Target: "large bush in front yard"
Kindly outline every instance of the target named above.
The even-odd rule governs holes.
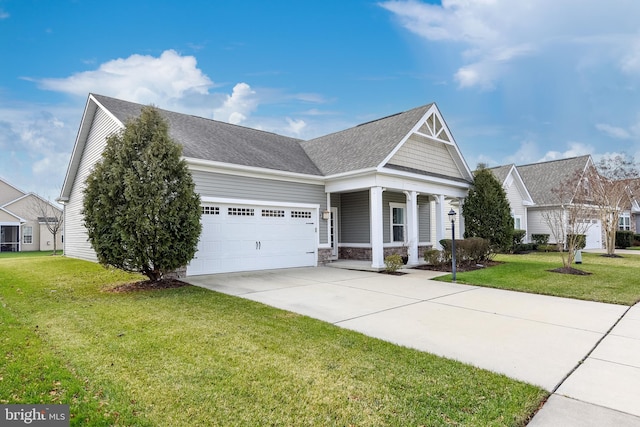
[[[153,281],[161,280],[163,275],[186,265],[194,257],[201,229],[200,218],[200,198],[195,192],[195,186],[185,161],[181,158],[182,148],[170,138],[167,123],[156,108],[144,107],[139,118],[127,123],[122,131],[109,137],[101,159],[87,178],[83,204],[84,224],[87,228],[89,240],[101,264],[115,267],[127,271],[140,272]]]

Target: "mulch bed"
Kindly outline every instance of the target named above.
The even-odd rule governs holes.
[[[119,285],[113,288],[105,289],[105,292],[114,293],[125,293],[141,291],[159,290],[184,287],[185,286],[190,286],[186,283],[176,279],[163,279],[159,281],[152,281],[148,280],[130,283]]]
[[[564,274],[581,275],[590,275],[593,273],[583,271],[581,270],[570,267],[562,267],[554,269],[546,271]]]
[[[461,272],[472,271],[502,264],[502,262],[494,261],[489,261],[482,264],[465,264],[456,266],[456,271]],[[420,265],[412,268],[416,269],[446,272],[452,272],[452,265],[449,263],[445,264],[435,265]]]

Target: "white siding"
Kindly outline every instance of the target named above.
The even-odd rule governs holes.
[[[463,178],[454,161],[451,154],[444,143],[431,140],[423,139],[419,141],[414,139],[408,139],[390,160],[389,164],[401,166],[451,177]]]
[[[528,220],[527,224],[529,236],[536,234],[549,234],[549,240],[551,243],[554,239],[551,232],[549,227],[546,223],[542,215],[543,210],[539,209],[529,209],[528,214]]]
[[[86,179],[96,163],[100,160],[102,151],[106,145],[106,138],[120,128],[119,124],[107,115],[102,109],[98,108],[93,119],[92,125],[83,150],[79,167],[72,188],[68,202],[65,207],[64,240],[64,248],[66,256],[96,261],[96,255],[87,239],[87,232],[83,225],[82,206],[83,193]]]
[[[528,228],[527,207],[523,204],[524,196],[521,192],[520,188],[512,178],[506,182],[505,190],[512,214],[521,218],[521,229],[527,231],[525,241],[529,241],[530,237],[530,232]]]

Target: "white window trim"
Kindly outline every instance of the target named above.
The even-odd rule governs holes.
[[[525,229],[522,227],[523,221],[522,215],[513,215],[514,223],[514,229]],[[520,224],[520,227],[517,227],[516,224],[516,220],[519,220]]]
[[[31,226],[23,226],[22,229],[22,238],[23,244],[33,244],[33,227]],[[30,240],[28,243],[26,240],[27,236],[28,238],[29,236]],[[28,234],[27,231],[31,231]]]
[[[406,243],[407,239],[407,210],[406,203],[398,203],[390,202],[389,205],[390,221],[389,225],[390,235],[390,243]],[[403,224],[394,224],[393,219],[393,208],[399,208],[403,209]],[[394,232],[393,234],[394,225],[403,225],[403,241],[395,241],[394,238]]]

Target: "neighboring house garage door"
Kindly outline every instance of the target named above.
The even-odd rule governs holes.
[[[202,207],[202,231],[196,255],[187,268],[187,275],[195,275],[254,270],[296,267],[317,265],[317,221],[318,215],[317,208],[249,205],[220,203],[204,203]]]
[[[600,220],[596,220],[594,219],[589,229],[586,234],[586,244],[585,249],[602,249],[602,228]]]

